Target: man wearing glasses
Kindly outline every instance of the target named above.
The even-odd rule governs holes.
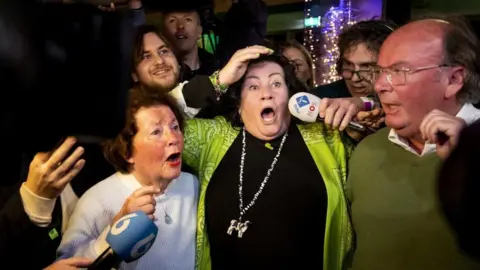
[[[383,42],[393,31],[395,26],[384,21],[378,20],[368,20],[359,22],[345,29],[340,35],[337,45],[339,49],[339,57],[337,61],[337,72],[342,78],[341,80],[312,89],[312,93],[323,99],[320,106],[320,117],[324,118],[325,123],[335,128],[339,127],[340,130],[346,130],[347,134],[356,142],[383,126],[383,121],[382,112],[376,98],[372,83],[373,79],[372,68],[376,65],[378,53]],[[368,128],[363,131],[354,130],[346,127],[351,120],[354,120]]]
[[[371,69],[376,64],[378,53],[382,44],[389,34],[393,32],[395,26],[391,25],[384,21],[376,20],[370,20],[357,23],[347,28],[340,34],[337,45],[339,49],[339,57],[337,61],[337,72],[343,78],[341,80],[312,89],[312,93],[322,98],[335,98],[358,97],[364,97],[374,94]]]
[[[374,87],[386,114],[385,119],[387,127],[364,139],[357,147],[350,160],[347,194],[351,202],[352,221],[356,232],[357,242],[352,269],[357,270],[402,270],[406,269],[439,270],[461,270],[480,269],[480,265],[464,255],[460,250],[441,210],[437,194],[437,176],[439,167],[457,141],[458,134],[462,128],[480,118],[480,111],[472,106],[480,100],[479,47],[480,43],[475,35],[464,21],[456,18],[445,20],[431,18],[412,22],[398,29],[386,39],[381,48],[377,64],[373,73]]]

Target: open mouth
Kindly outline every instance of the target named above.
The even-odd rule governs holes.
[[[179,152],[175,153],[174,153],[168,156],[166,161],[172,165],[176,165],[180,164],[181,158],[181,153]]]
[[[184,34],[177,33],[176,35],[175,33],[175,36],[176,38],[181,40],[189,38],[188,37],[188,36]]]
[[[264,121],[273,121],[276,115],[275,111],[274,109],[270,107],[265,107],[261,112],[261,116]]]
[[[400,106],[395,104],[382,104],[384,110],[386,114],[393,114],[397,112],[399,110]]]
[[[162,75],[168,73],[170,70],[170,68],[160,68],[162,69],[158,69],[153,72],[154,75]]]

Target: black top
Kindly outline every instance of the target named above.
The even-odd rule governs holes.
[[[443,211],[447,220],[456,234],[457,240],[460,248],[467,254],[480,262],[480,247],[478,244],[480,240],[480,233],[478,229],[480,226],[480,220],[476,215],[472,214],[479,209],[480,205],[479,195],[480,189],[480,173],[478,169],[478,154],[480,151],[480,140],[478,139],[480,134],[480,121],[477,121],[464,129],[461,134],[456,147],[444,163],[439,174],[438,186],[439,190],[439,197]]]
[[[346,81],[342,79],[329,84],[323,85],[321,85],[311,90],[313,94],[321,98],[341,98],[352,97],[352,96],[349,91],[345,82]]]
[[[193,70],[186,64],[181,65],[182,71],[180,75],[180,80],[181,82],[185,81],[189,81],[197,75],[204,75],[209,76],[213,74],[219,68],[218,61],[214,59],[214,55],[201,48],[198,48],[198,54],[200,65],[199,69]]]
[[[56,250],[60,243],[61,238],[59,235],[61,232],[61,207],[60,200],[57,200],[52,217],[52,221],[50,225],[46,227],[39,227],[32,223],[24,210],[22,201],[19,190],[20,184],[12,188],[7,200],[4,203],[0,209],[0,250],[3,266],[14,262],[16,269],[43,269],[56,260]],[[1,187],[2,198],[6,187]]]
[[[243,220],[252,222],[240,240],[235,232],[231,236],[226,233],[232,219],[239,219],[239,200],[238,192],[240,159],[242,150],[242,133],[237,137],[213,175],[206,194],[206,225],[211,247],[212,268],[217,269],[322,269],[327,202],[326,189],[322,178],[297,127],[292,124],[287,138],[274,170],[254,206],[250,208],[244,216]],[[271,150],[265,147],[265,142],[258,139],[247,133],[243,188],[244,205],[249,204],[267,173],[278,150],[282,137],[270,142],[275,149]]]
[[[235,52],[248,46],[259,45],[263,45],[267,30],[268,8],[264,1],[258,0],[241,0],[236,3],[232,3],[230,8],[225,15],[225,19],[220,28],[220,32],[218,48],[216,54],[221,66],[226,65]]]

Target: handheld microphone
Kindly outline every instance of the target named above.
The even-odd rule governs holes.
[[[312,123],[318,120],[323,122],[325,120],[319,116],[319,106],[321,99],[318,97],[309,93],[304,92],[300,92],[295,94],[290,98],[288,106],[291,114],[302,121]],[[365,127],[357,122],[351,121],[348,126],[356,130],[361,131],[365,131]]]
[[[150,219],[146,214],[140,211],[137,211],[123,217],[113,225],[108,234],[106,240],[109,246],[88,268],[88,270],[110,270],[113,268],[118,266],[122,261],[129,262],[135,261],[145,254],[150,249],[154,242],[158,232],[158,228]]]

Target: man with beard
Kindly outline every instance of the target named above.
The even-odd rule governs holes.
[[[134,52],[133,71],[132,78],[135,83],[139,83],[147,87],[164,89],[168,91],[172,89],[177,85],[179,78],[180,66],[171,48],[164,37],[160,35],[155,27],[148,25],[142,25],[137,28],[134,43]]]

